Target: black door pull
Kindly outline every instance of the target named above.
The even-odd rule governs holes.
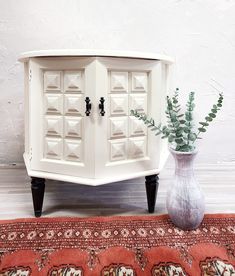
[[[85,112],[86,116],[89,116],[91,112],[91,106],[93,105],[91,105],[89,97],[87,97],[85,98],[86,106],[86,111]]]
[[[103,116],[105,115],[104,107],[104,103],[105,101],[104,97],[101,97],[100,100],[99,108],[100,110],[100,115]]]

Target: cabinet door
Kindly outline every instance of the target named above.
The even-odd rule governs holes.
[[[163,87],[164,79],[164,66],[158,61],[147,60],[127,59],[99,58],[97,62],[97,98],[105,97],[105,116],[99,116],[97,126],[96,143],[98,143],[96,150],[96,177],[101,178],[113,178],[113,181],[123,178],[134,177],[154,170],[157,172],[159,166],[160,146],[161,140],[147,129],[143,122],[130,115],[130,110],[133,109],[137,110],[141,113],[145,113],[154,117],[156,121],[160,121],[164,100],[165,88]]]
[[[30,119],[31,153],[31,169],[74,176],[85,177],[94,177],[94,155],[92,154],[94,144],[92,138],[94,135],[92,108],[90,116],[85,116],[85,107],[86,109],[85,97],[89,97],[91,101],[94,101],[94,66],[92,58],[41,58],[30,60]]]

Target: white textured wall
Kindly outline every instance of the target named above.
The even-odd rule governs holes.
[[[25,0],[0,0],[0,146],[0,163],[21,162],[23,150],[23,66],[16,61],[19,53],[30,50],[54,48],[101,48],[106,49],[148,51],[171,55],[176,59],[174,84],[182,90],[182,97],[190,90],[196,91],[198,117],[203,116],[216,98],[217,91],[224,91],[225,103],[223,110],[218,119],[204,136],[206,140],[200,141],[200,154],[197,162],[235,162],[235,140],[233,135],[235,131],[235,0],[229,0],[129,0]]]

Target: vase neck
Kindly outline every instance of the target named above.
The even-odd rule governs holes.
[[[176,171],[184,170],[193,171],[194,160],[196,156],[196,152],[188,153],[187,154],[178,152],[172,152],[173,156],[175,160],[175,167]]]

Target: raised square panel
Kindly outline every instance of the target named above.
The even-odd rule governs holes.
[[[63,123],[62,116],[46,116],[45,121],[45,134],[47,135],[51,135],[62,136]]]
[[[64,119],[64,135],[67,137],[72,137],[81,138],[82,136],[82,118],[66,117]]]
[[[44,90],[47,91],[52,91],[56,90],[57,91],[61,90],[61,72],[59,71],[46,71],[44,74]]]
[[[123,140],[114,141],[110,141],[110,160],[112,161],[116,161],[125,160],[127,157],[127,152],[126,154],[127,148],[127,144],[126,139],[121,139]]]
[[[138,95],[134,94],[136,95],[130,95],[130,110],[136,110],[140,113],[146,113],[147,103],[147,95],[145,94],[136,94]]]
[[[83,102],[83,96],[81,95],[64,95],[64,102],[65,114],[77,114],[81,115],[82,113],[82,104],[85,105],[85,102]]]
[[[64,144],[64,159],[66,160],[80,162],[82,161],[82,141],[71,140],[65,139]]]
[[[146,137],[140,137],[136,138],[130,138],[129,141],[129,158],[132,159],[144,157],[146,156]]]
[[[139,136],[146,135],[146,126],[143,122],[143,121],[136,118],[132,116],[130,116],[129,119],[129,135],[132,136]]]
[[[63,97],[62,95],[46,94],[45,97],[45,109],[46,113],[49,113],[62,114],[63,106]]]
[[[127,92],[128,90],[128,72],[115,72],[111,71],[110,76],[110,83],[111,85],[110,90],[113,92]]]
[[[45,157],[51,159],[61,159],[62,153],[62,139],[58,138],[45,138]]]
[[[111,116],[120,115],[127,115],[128,111],[128,96],[126,95],[111,95],[110,98],[110,114]]]
[[[80,71],[68,71],[64,73],[64,91],[70,91],[81,92],[82,90],[82,72]]]
[[[132,78],[132,91],[135,92],[147,92],[147,73],[143,72],[134,72],[131,74]]]
[[[114,138],[127,137],[127,117],[122,117],[118,118],[110,118],[110,138]]]

